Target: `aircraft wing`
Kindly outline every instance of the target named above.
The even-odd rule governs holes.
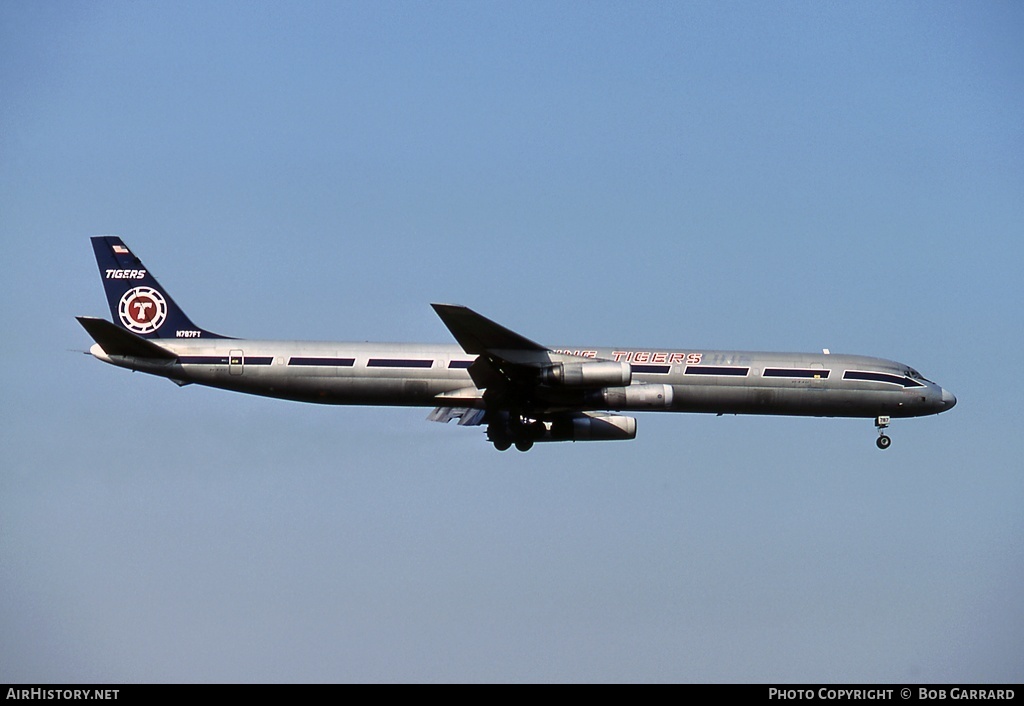
[[[465,352],[478,357],[468,371],[477,388],[491,390],[491,397],[536,376],[538,368],[551,364],[551,350],[510,330],[464,306],[436,303],[431,305]]]
[[[547,348],[528,339],[508,329],[464,306],[433,303],[433,308],[465,351],[470,354],[485,355],[497,350],[531,352],[548,352]]]
[[[467,371],[478,389],[485,390],[483,401],[487,408],[503,408],[529,406],[534,402],[533,393],[542,370],[567,357],[512,331],[464,306],[434,303],[433,307],[465,352],[478,356]]]

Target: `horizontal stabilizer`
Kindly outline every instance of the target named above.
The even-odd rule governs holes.
[[[150,341],[125,330],[106,320],[94,317],[78,316],[77,320],[108,356],[124,356],[168,360],[172,360],[178,358],[176,354]]]

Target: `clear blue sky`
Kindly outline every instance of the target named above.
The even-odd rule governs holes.
[[[0,440],[0,681],[280,681],[455,680],[1021,682],[1024,678],[1024,495],[1020,360],[1024,342],[1024,6],[1017,2],[325,3],[0,2],[0,319],[3,353]],[[463,302],[533,339],[552,344],[851,351],[901,360],[957,393],[959,406],[944,416],[895,422],[891,450],[877,451],[871,421],[642,414],[634,443],[544,445],[527,454],[496,453],[476,430],[425,422],[426,410],[314,407],[169,384],[76,354],[91,343],[73,315],[108,315],[87,237],[121,234],[201,327],[245,337],[450,342],[429,301]]]

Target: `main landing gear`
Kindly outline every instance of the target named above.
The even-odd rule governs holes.
[[[533,439],[521,437],[514,440],[504,437],[492,438],[493,446],[499,451],[506,451],[514,445],[519,451],[524,452],[528,451],[533,447],[534,443]]]
[[[499,451],[506,451],[514,445],[516,449],[522,452],[530,451],[534,444],[534,440],[527,438],[518,438],[514,440],[502,437],[492,440],[495,449]]]
[[[879,436],[875,443],[877,447],[882,450],[888,449],[891,444],[891,438],[884,433],[884,430],[889,426],[890,420],[890,416],[878,416],[875,420],[875,425],[879,432]]]
[[[530,419],[517,414],[512,414],[504,425],[493,421],[487,428],[488,437],[498,451],[506,451],[514,445],[520,452],[529,451],[533,446],[535,441],[546,433],[546,427],[542,421]]]

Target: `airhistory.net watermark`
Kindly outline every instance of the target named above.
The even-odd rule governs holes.
[[[32,700],[117,700],[119,689],[55,689],[33,688],[7,688],[5,699]]]

